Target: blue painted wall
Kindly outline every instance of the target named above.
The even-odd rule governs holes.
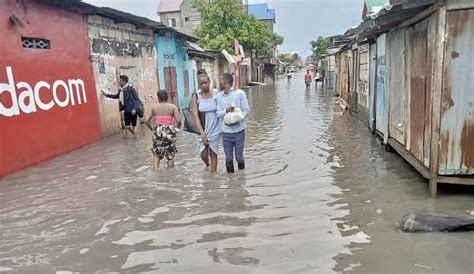
[[[180,110],[188,106],[191,99],[191,95],[194,91],[195,84],[193,64],[192,60],[189,58],[185,41],[177,37],[176,33],[170,32],[165,35],[156,35],[156,47],[158,62],[158,71],[160,86],[161,89],[169,88],[166,85],[164,68],[172,66],[176,68],[177,90]],[[189,83],[190,91],[188,96],[185,95],[184,70],[188,69],[189,77]]]

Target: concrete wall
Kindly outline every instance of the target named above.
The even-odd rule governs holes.
[[[178,31],[189,35],[193,35],[195,29],[200,25],[201,21],[201,14],[193,6],[193,0],[183,0],[180,7],[180,11],[172,12],[160,13],[160,21],[165,25],[169,26],[168,19],[176,19],[176,27],[175,27]]]
[[[116,93],[118,87],[117,83],[120,75],[127,75],[132,86],[136,88],[147,110],[149,105],[157,100],[156,96],[156,92],[159,88],[157,73],[156,49],[154,43],[154,30],[137,28],[134,24],[120,23],[115,24],[113,20],[105,17],[97,16],[88,16],[88,30],[92,51],[95,56],[95,60],[93,64],[100,114],[100,118],[103,136],[107,136],[119,132],[121,128],[120,115],[118,111],[118,100],[106,98],[100,95],[100,91],[103,90],[109,93]]]
[[[183,24],[180,11],[176,12],[172,12],[164,13],[160,13],[160,22],[168,26],[169,26],[168,19],[176,19],[176,27],[175,27],[178,31],[182,31],[183,29]]]
[[[181,18],[183,25],[181,31],[185,33],[185,34],[192,35],[194,34],[194,30],[200,25],[201,21],[201,14],[194,8],[192,4],[193,0],[183,0],[182,4],[181,5]]]
[[[208,75],[210,79],[210,82],[211,88],[218,88],[219,84],[219,72],[218,59],[206,58],[201,58],[197,57],[196,59],[200,64],[200,68],[204,69]]]
[[[86,22],[81,14],[42,4],[37,1],[26,0],[21,2],[13,1],[0,1],[0,31],[2,39],[0,46],[0,175],[2,176],[99,140],[100,134],[96,92],[91,62],[89,61],[90,53]],[[41,49],[26,47],[21,41],[26,38],[38,38],[48,40],[50,47]],[[9,18],[13,14],[22,22],[23,27],[16,26]]]
[[[191,99],[192,89],[195,85],[195,73],[192,61],[187,54],[187,47],[184,41],[177,37],[176,33],[169,32],[161,35],[156,35],[156,46],[158,54],[158,67],[159,81],[161,84],[161,88],[170,89],[170,87],[166,85],[167,82],[165,78],[165,68],[170,67],[174,67],[176,70],[176,81],[178,102],[177,106],[181,109],[189,105],[190,97]],[[188,84],[190,89],[188,94],[185,90],[184,75],[184,70],[188,70],[189,78]]]
[[[358,50],[359,48],[358,55],[359,53],[358,63],[359,67],[358,68],[357,90],[358,100],[357,99],[358,105],[358,110],[359,116],[365,123],[368,119],[369,85],[369,60],[370,62],[369,53],[369,46],[368,42],[363,44],[359,45]]]

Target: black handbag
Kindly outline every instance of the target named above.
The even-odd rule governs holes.
[[[137,115],[141,118],[145,117],[144,116],[144,109],[143,105],[137,109]]]
[[[183,130],[188,132],[193,133],[200,135],[200,131],[196,124],[195,124],[192,110],[191,106],[192,102],[192,99],[188,107],[183,109],[184,121],[184,125]],[[199,112],[199,118],[203,129],[205,129],[205,113]],[[196,102],[197,100],[197,94],[193,93],[192,97],[196,96]],[[198,107],[199,109],[199,104]]]

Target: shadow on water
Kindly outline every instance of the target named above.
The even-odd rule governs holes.
[[[343,272],[381,273],[388,269],[395,273],[422,271],[415,264],[431,266],[442,273],[472,271],[473,241],[469,234],[402,234],[392,226],[404,213],[417,210],[450,214],[461,213],[472,204],[472,195],[441,195],[437,202],[428,198],[427,185],[398,155],[385,153],[363,125],[337,108],[332,93],[313,89],[305,90],[302,73],[291,80],[281,79],[275,85],[252,88],[247,92],[252,111],[248,121],[246,155],[248,169],[232,176],[224,174],[222,149],[220,155],[219,174],[209,175],[197,156],[194,136],[183,132],[179,136],[176,170],[161,169],[157,174],[151,170],[151,135],[142,128],[142,136],[137,141],[115,136],[2,179],[0,187],[0,271],[47,273],[55,271],[103,272],[224,273],[314,273]]]

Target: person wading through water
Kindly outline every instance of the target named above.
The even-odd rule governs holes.
[[[194,123],[200,131],[200,135],[197,140],[198,152],[203,162],[205,163],[206,167],[211,167],[211,172],[216,172],[218,163],[218,152],[221,133],[222,121],[217,115],[217,90],[210,90],[210,81],[209,76],[205,73],[201,73],[198,77],[199,90],[192,96],[192,107]],[[203,121],[205,126],[202,125],[200,118],[200,113],[204,115]]]
[[[226,157],[226,167],[228,173],[234,173],[234,150],[239,170],[245,169],[245,163],[243,154],[245,139],[245,130],[247,126],[244,119],[238,122],[233,124],[226,124],[223,120],[222,127],[222,135],[224,150]],[[228,73],[224,73],[220,80],[220,89],[222,90],[218,95],[218,100],[217,98],[218,105],[217,116],[223,119],[225,115],[231,113],[240,109],[244,118],[250,114],[250,108],[248,102],[247,97],[245,92],[239,89],[233,88],[233,76]]]
[[[153,163],[155,170],[158,170],[160,166],[160,161],[164,158],[166,158],[168,168],[174,168],[174,159],[177,152],[176,142],[177,136],[181,123],[179,111],[177,107],[173,104],[168,103],[168,94],[166,90],[161,90],[157,92],[158,102],[152,105],[151,110],[146,116],[144,120],[146,125],[153,133],[153,145],[152,152],[154,156]]]
[[[119,99],[119,105],[123,106],[124,115],[123,113],[125,127],[131,132],[136,139],[138,137],[137,132],[137,121],[139,113],[143,114],[144,108],[142,103],[135,88],[130,85],[128,76],[122,74],[119,79],[119,85],[120,87],[117,94],[108,94],[101,90],[102,95],[109,98],[115,99]]]
[[[310,70],[307,70],[307,73],[305,75],[305,79],[306,89],[309,89],[311,85],[312,81],[312,77],[310,73]]]

